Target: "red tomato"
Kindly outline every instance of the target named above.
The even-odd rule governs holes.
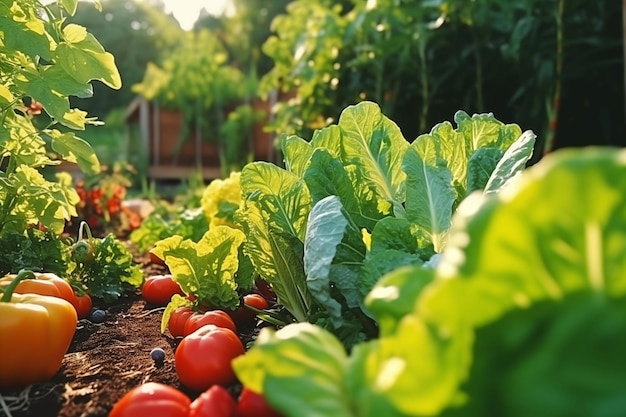
[[[171,314],[168,321],[168,329],[170,333],[173,337],[181,337],[185,335],[184,331],[186,323],[190,316],[194,314],[193,310],[189,307],[177,307]]]
[[[227,386],[235,381],[236,377],[231,366],[231,360],[245,353],[244,346],[236,333],[229,329],[211,325],[205,325],[182,339],[175,352],[175,369],[182,384],[195,391],[203,391],[214,385]]]
[[[267,402],[264,396],[253,391],[244,386],[239,398],[237,406],[238,417],[282,417],[282,415],[273,409]]]
[[[164,266],[167,266],[164,261],[155,254],[151,252],[149,252],[149,256],[150,260],[153,264]]]
[[[267,281],[262,278],[258,277],[255,281],[255,286],[258,292],[269,302],[273,303],[277,301],[277,297],[274,291]]]
[[[237,404],[233,398],[226,389],[219,385],[213,385],[194,400],[190,405],[188,417],[235,417],[237,406]]]
[[[235,333],[237,333],[237,329],[235,324],[231,317],[225,312],[221,310],[210,310],[203,313],[195,313],[188,318],[184,326],[184,336],[188,335],[203,326],[209,324],[229,329]]]
[[[87,317],[90,313],[93,306],[92,300],[89,294],[85,294],[79,297],[76,293],[72,303],[77,313],[79,319]]]
[[[148,416],[171,417],[187,417],[189,408],[191,401],[186,395],[177,389],[171,386],[154,382],[149,382],[133,388],[129,391],[115,404],[108,417],[131,417]]]
[[[164,275],[156,275],[148,277],[145,281],[142,287],[142,294],[147,303],[158,306],[163,306],[168,304],[174,294],[185,295],[179,285],[175,282],[170,274]]]
[[[246,305],[262,310],[269,308],[269,304],[267,301],[262,295],[258,294],[249,294],[243,297],[243,305],[233,311],[229,312],[229,314],[235,323],[243,325],[248,325],[253,324],[256,317],[256,312],[246,307]]]

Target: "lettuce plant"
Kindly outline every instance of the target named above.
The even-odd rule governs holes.
[[[291,324],[278,331],[264,329],[250,352],[234,361],[234,369],[243,384],[261,393],[285,416],[319,416],[513,416],[619,416],[626,412],[623,352],[626,347],[625,299],[626,295],[626,151],[608,148],[557,151],[523,173],[500,193],[474,193],[459,205],[438,267],[404,266],[383,277],[368,295],[364,302],[381,325],[380,338],[355,345],[349,355],[334,334],[308,323]]]
[[[66,220],[76,215],[75,206],[80,199],[68,179],[51,180],[44,177],[41,171],[45,166],[57,165],[61,161],[51,159],[47,151],[47,142],[61,158],[78,165],[86,173],[99,172],[98,160],[90,145],[75,135],[72,130],[84,130],[86,124],[98,124],[97,120],[79,109],[70,108],[69,96],[89,97],[93,94],[91,82],[97,80],[113,88],[120,88],[121,80],[113,58],[85,28],[76,24],[66,24],[65,16],[75,14],[78,0],[60,0],[55,7],[41,5],[38,1],[17,0],[0,2],[0,35],[2,45],[0,55],[0,231],[9,229],[19,231],[31,225],[42,224],[57,234],[63,230]]]
[[[395,123],[383,115],[375,103],[363,102],[343,110],[338,124],[316,131],[310,141],[294,136],[285,137],[281,142],[286,168],[265,162],[253,162],[243,168],[240,177],[243,201],[238,214],[246,234],[244,250],[261,276],[271,284],[281,304],[299,321],[311,321],[333,330],[348,345],[374,335],[377,331],[363,302],[364,297],[384,274],[402,265],[423,264],[445,248],[453,213],[462,200],[472,191],[485,189],[486,194],[498,191],[520,172],[532,154],[534,139],[532,132],[523,133],[517,125],[501,123],[490,114],[469,115],[460,111],[455,115],[456,129],[448,122],[441,123],[412,142],[406,140]],[[371,235],[371,248],[362,238]]]

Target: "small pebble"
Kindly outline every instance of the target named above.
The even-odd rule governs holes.
[[[157,347],[157,348],[152,349],[150,353],[151,357],[155,363],[156,364],[161,364],[164,362],[165,358],[165,351],[162,349]]]
[[[91,313],[90,320],[94,323],[102,323],[105,321],[106,317],[106,312],[102,310],[98,309],[96,309]]]

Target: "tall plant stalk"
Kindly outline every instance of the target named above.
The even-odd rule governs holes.
[[[561,90],[563,67],[563,26],[564,0],[557,0],[557,9],[555,14],[556,30],[556,50],[555,73],[555,78],[554,89],[552,97],[552,102],[547,111],[548,115],[548,125],[545,138],[543,153],[545,155],[553,150],[558,123],[558,119],[561,96]]]

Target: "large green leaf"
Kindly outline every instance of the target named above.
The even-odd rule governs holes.
[[[531,131],[526,131],[508,148],[498,163],[484,188],[485,193],[497,192],[502,188],[510,181],[523,171],[528,161],[532,156],[534,148],[536,135]]]
[[[255,392],[262,393],[271,405],[282,414],[288,417],[328,417],[349,417],[354,415],[352,411],[353,407],[346,395],[345,379],[346,367],[346,355],[344,347],[333,335],[322,329],[307,323],[290,324],[277,332],[267,328],[263,329],[251,350],[233,361],[233,367],[240,381]]]
[[[307,285],[312,295],[329,313],[332,320],[338,324],[341,320],[342,307],[340,303],[331,297],[331,266],[337,252],[337,248],[343,239],[349,220],[343,215],[341,201],[335,196],[330,196],[319,201],[312,209],[308,222],[304,248],[304,267],[307,278]]]
[[[32,59],[39,57],[46,59],[50,59],[51,53],[51,47],[49,39],[45,31],[43,23],[35,16],[30,15],[29,11],[21,8],[16,2],[9,8],[5,5],[0,5],[0,33],[2,34],[3,50],[12,51],[19,51],[27,55]]]
[[[496,148],[480,148],[473,153],[468,162],[467,181],[467,194],[477,190],[483,190],[486,186],[496,167],[505,153],[503,150]]]
[[[295,175],[272,164],[264,162],[255,162],[245,166],[241,174],[241,187],[244,200],[241,217],[245,222],[247,237],[245,245],[245,252],[259,273],[272,285],[281,303],[299,320],[305,320],[309,311],[310,298],[302,265],[303,259],[302,247],[305,237],[307,220],[311,207],[310,195],[304,181]]]
[[[75,136],[73,132],[62,133],[56,130],[47,131],[52,139],[52,149],[62,155],[64,159],[70,162],[76,163],[84,173],[92,175],[100,172],[100,166],[98,158],[90,144],[82,139]]]
[[[87,83],[92,80],[97,80],[112,88],[117,89],[121,88],[121,78],[114,61],[114,56],[105,51],[101,45],[92,34],[88,33],[84,27],[74,24],[69,24],[63,30],[66,41],[59,44],[55,52],[56,60],[61,64],[65,71],[77,81],[81,83]]]
[[[452,174],[443,161],[437,156],[430,141],[422,141],[418,139],[411,145],[404,158],[404,169],[407,175],[406,186],[406,215],[408,220],[416,225],[434,246],[435,251],[440,252],[445,244],[447,232],[451,225],[452,211],[456,196],[452,183]]]
[[[485,147],[492,147],[502,149],[507,149],[513,142],[519,138],[522,132],[519,126],[515,124],[505,124],[495,119],[492,113],[475,114],[470,117],[468,114],[462,111],[458,111],[453,118],[457,124],[457,130],[464,136],[470,150],[470,155],[477,149]]]
[[[369,102],[362,102],[356,105],[347,107],[341,114],[338,124],[342,131],[341,158],[345,165],[354,165],[356,169],[355,175],[357,180],[364,183],[376,193],[377,197],[391,205],[395,211],[403,212],[401,206],[404,201],[404,191],[406,174],[402,171],[402,160],[409,145],[402,135],[401,131],[395,123],[383,115],[377,104]]]
[[[317,202],[326,197],[334,195],[340,199],[343,207],[358,227],[370,230],[375,226],[377,220],[381,218],[381,214],[378,208],[378,203],[374,194],[361,189],[353,183],[348,172],[341,162],[323,148],[318,148],[313,153],[310,159],[310,164],[303,177],[310,191],[313,203]]]
[[[442,276],[454,276],[458,279],[441,280],[442,289],[433,293],[432,299],[424,305],[432,315],[442,319],[454,311],[476,324],[488,323],[511,309],[525,307],[542,300],[559,301],[569,294],[582,291],[591,291],[601,296],[620,297],[626,294],[626,256],[626,237],[623,233],[626,227],[626,152],[613,149],[595,149],[561,151],[552,155],[525,172],[516,182],[514,187],[507,187],[498,194],[484,197],[476,195],[459,208],[455,231],[451,235],[439,269]],[[480,308],[462,308],[474,304],[460,303],[458,309],[452,310],[448,308],[452,294],[456,298],[480,300]]]

